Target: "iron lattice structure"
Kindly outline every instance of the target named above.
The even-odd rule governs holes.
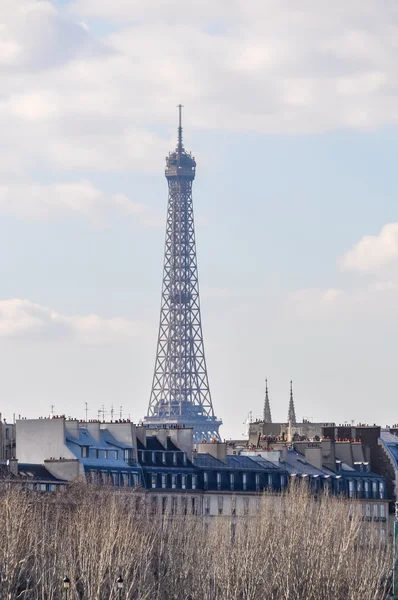
[[[155,425],[181,425],[194,428],[194,441],[215,439],[219,440],[219,427],[222,423],[214,415],[206,364],[203,339],[200,306],[192,191],[192,184],[195,177],[196,163],[191,154],[184,149],[182,138],[181,109],[180,105],[177,149],[166,158],[165,176],[168,182],[168,202],[164,264],[159,333],[154,373],[148,411],[144,423]]]

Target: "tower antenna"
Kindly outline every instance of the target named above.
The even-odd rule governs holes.
[[[182,111],[183,105],[179,103],[178,107],[179,111],[179,117],[178,136],[178,145],[177,147],[179,156],[181,154],[183,150],[182,131]]]

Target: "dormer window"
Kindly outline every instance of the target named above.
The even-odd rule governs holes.
[[[183,456],[183,463],[185,467],[187,464],[187,455],[184,451]]]
[[[89,447],[87,446],[82,446],[81,449],[81,457],[84,458],[88,458],[89,456]]]
[[[156,452],[154,451],[152,451],[152,463],[155,464],[156,462]]]
[[[177,454],[175,451],[173,454],[173,465],[177,465]]]
[[[162,460],[163,464],[166,464],[166,452],[162,452]]]

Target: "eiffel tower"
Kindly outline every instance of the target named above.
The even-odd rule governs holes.
[[[213,408],[207,372],[202,331],[196,249],[192,195],[192,183],[195,177],[196,165],[194,157],[184,149],[182,134],[182,105],[179,105],[179,122],[177,147],[166,159],[165,175],[168,182],[168,203],[160,319],[156,359],[152,387],[147,415],[144,420],[145,424],[158,426],[173,425],[194,428],[194,442],[220,440],[219,427],[222,422],[215,417]]]

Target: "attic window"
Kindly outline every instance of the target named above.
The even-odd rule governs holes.
[[[89,447],[87,446],[82,446],[81,449],[81,457],[84,458],[88,458],[89,454]]]

